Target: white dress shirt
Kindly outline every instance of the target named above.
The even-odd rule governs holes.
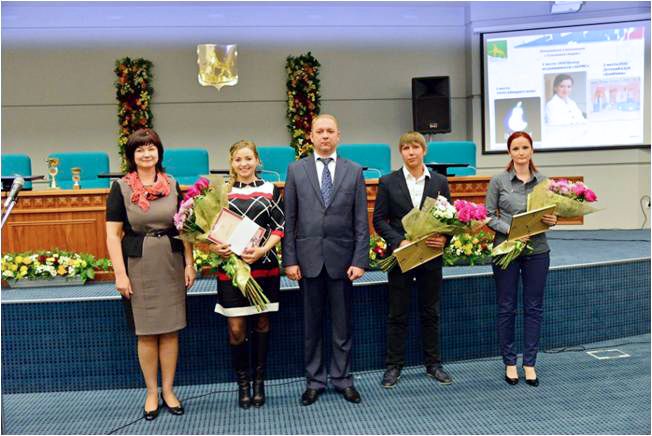
[[[424,165],[424,170],[422,174],[419,178],[415,178],[407,169],[404,165],[403,168],[403,172],[410,195],[412,203],[414,208],[419,208],[421,203],[425,186],[425,182],[426,178],[430,178],[431,176],[426,166]]]
[[[322,161],[318,160],[318,158],[323,158],[315,152],[313,154],[315,159],[318,179],[320,188],[322,184],[322,177],[323,173],[324,165]],[[331,176],[331,181],[334,185],[335,175],[336,161],[337,155],[335,151],[329,156],[324,157],[333,159],[329,162],[328,166]]]
[[[586,123],[586,120],[581,111],[577,105],[571,98],[563,99],[556,94],[546,103],[546,120],[549,125],[561,125]]]

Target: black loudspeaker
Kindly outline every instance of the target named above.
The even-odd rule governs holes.
[[[412,100],[413,126],[414,130],[423,133],[451,133],[450,104],[450,81],[448,76],[433,77],[412,78]]]

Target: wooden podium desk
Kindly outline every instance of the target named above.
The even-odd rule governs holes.
[[[106,202],[109,190],[103,187],[102,189],[71,190],[44,190],[20,192],[16,203],[7,222],[2,230],[2,252],[17,252],[57,248],[77,252],[87,252],[99,257],[107,257],[105,224]],[[3,203],[6,196],[4,191],[2,195]]]
[[[24,191],[19,193],[18,200],[2,232],[2,252],[17,252],[57,248],[77,252],[87,252],[99,257],[108,257],[106,246],[105,217],[106,201],[110,189],[88,189],[86,190],[50,190]],[[451,196],[453,200],[461,199],[483,204],[490,177],[484,176],[470,176],[466,177],[449,177]],[[366,183],[370,229],[373,231],[372,218],[378,183],[378,179],[368,179]],[[583,224],[583,218],[559,221],[564,224]],[[572,181],[584,180],[582,177],[564,177]],[[281,191],[285,184],[277,183]],[[2,201],[6,197],[6,193],[2,192]]]

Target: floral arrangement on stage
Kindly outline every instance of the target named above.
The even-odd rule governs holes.
[[[554,213],[560,217],[574,217],[583,216],[599,210],[588,204],[597,201],[597,195],[582,182],[571,182],[565,179],[554,180],[549,179],[534,187],[527,200],[527,210],[531,211],[552,205],[556,206]],[[532,248],[528,243],[518,240],[504,242],[493,248],[492,254],[495,258],[495,263],[503,269],[507,268],[511,262],[523,253],[531,252]]]
[[[439,195],[436,200],[427,196],[421,209],[415,208],[403,217],[401,221],[406,232],[406,240],[415,241],[423,237],[437,233],[448,235],[457,235],[466,233],[473,234],[477,233],[488,221],[486,208],[482,205],[462,200],[457,200],[451,205],[446,197]],[[377,263],[383,271],[388,271],[396,265],[397,261],[393,254]]]
[[[221,257],[215,253],[211,252],[206,252],[200,249],[194,248],[193,253],[194,264],[195,270],[201,273],[203,269],[208,268],[212,273],[216,273],[222,261]]]
[[[124,156],[124,151],[128,136],[134,131],[143,128],[151,128],[153,116],[150,109],[153,90],[151,85],[152,77],[151,71],[152,63],[142,58],[133,59],[126,57],[116,61],[114,71],[117,76],[115,83],[116,95],[118,102],[118,116],[120,127],[118,143],[122,169],[126,171],[126,164]]]
[[[465,233],[453,236],[449,244],[445,248],[443,257],[444,265],[448,266],[463,265],[477,265],[490,263],[493,244],[494,234],[481,231],[476,234],[471,234]]]
[[[208,178],[202,177],[192,186],[187,191],[177,213],[174,217],[175,226],[180,232],[180,238],[192,243],[213,243],[207,238],[221,209],[228,207],[228,194],[225,181],[221,176],[209,176]],[[248,264],[236,255],[232,254],[226,260],[219,256],[210,259],[216,266],[222,269],[246,298],[260,310],[264,309],[269,302],[261,287],[251,275],[251,270]]]
[[[379,262],[386,258],[388,255],[388,247],[386,242],[383,238],[376,234],[372,234],[370,237],[370,241],[369,260],[370,269],[375,270],[381,269]]]
[[[2,256],[2,279],[7,280],[50,280],[58,277],[71,278],[80,278],[83,284],[90,279],[94,279],[96,270],[108,271],[111,266],[110,260],[105,258],[97,259],[91,254],[83,253],[75,253],[56,249],[54,250],[14,253],[7,253]]]
[[[298,56],[288,56],[286,63],[287,81],[287,125],[291,138],[291,145],[295,150],[295,155],[297,159],[304,157],[312,153],[313,146],[309,138],[312,120],[320,111],[320,90],[319,71],[320,63],[309,53]]]

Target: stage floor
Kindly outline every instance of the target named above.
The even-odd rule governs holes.
[[[147,422],[140,418],[145,395],[145,389],[118,389],[91,391],[57,392],[2,395],[2,429],[4,434],[650,434],[650,334],[561,349],[540,352],[537,367],[541,385],[535,389],[521,381],[517,386],[508,386],[503,379],[503,365],[498,357],[451,363],[445,366],[455,380],[453,384],[444,387],[426,376],[421,366],[405,368],[399,383],[393,390],[380,387],[381,370],[354,373],[356,385],[364,398],[361,404],[350,404],[333,391],[328,391],[311,407],[302,407],[298,401],[305,384],[303,378],[271,380],[267,385],[268,403],[261,409],[242,410],[237,407],[235,383],[178,386],[176,390],[186,409],[185,416],[175,417],[163,410],[155,421]],[[624,353],[612,352],[612,357],[628,355],[624,357],[599,360],[586,352],[614,348]]]
[[[551,248],[551,269],[566,268],[587,265],[615,263],[631,260],[650,258],[650,229],[642,230],[563,230],[549,231],[548,237]],[[108,282],[90,284],[83,286],[71,286],[54,288],[4,289],[1,295],[1,303],[20,303],[33,302],[119,299],[113,284]],[[491,275],[491,265],[481,266],[468,266],[444,267],[444,279],[477,275]],[[214,278],[198,279],[188,293],[201,295],[217,293]],[[368,271],[362,279],[356,281],[353,285],[367,285],[386,282],[386,274],[379,271]],[[283,277],[281,284],[283,290],[298,289],[297,283]]]
[[[183,333],[181,358],[177,376],[177,392],[188,410],[184,417],[175,417],[164,411],[154,423],[140,420],[144,388],[131,389],[141,384],[133,338],[126,333],[118,297],[111,282],[72,287],[2,290],[3,326],[2,434],[539,434],[650,434],[650,377],[649,288],[650,230],[605,230],[601,231],[553,231],[549,236],[553,259],[538,368],[541,386],[535,389],[522,382],[515,386],[506,385],[493,331],[495,312],[490,266],[444,268],[442,346],[445,364],[456,383],[443,387],[425,376],[422,366],[407,366],[397,388],[385,391],[380,385],[385,329],[380,317],[386,305],[386,273],[369,272],[357,284],[356,300],[357,351],[354,375],[364,403],[352,405],[330,390],[312,407],[302,407],[298,400],[304,386],[303,369],[296,350],[301,348],[301,337],[291,327],[301,319],[301,304],[294,291],[297,284],[284,279],[283,309],[275,321],[287,328],[277,329],[269,367],[268,402],[261,410],[239,410],[225,340],[225,320],[213,314],[215,279],[200,279],[190,292],[189,305],[194,321]],[[408,340],[408,365],[415,365],[421,358],[418,334]],[[609,359],[599,360],[585,352],[589,349],[620,349]],[[64,304],[23,304],[68,301]],[[564,350],[550,348],[571,345]]]

